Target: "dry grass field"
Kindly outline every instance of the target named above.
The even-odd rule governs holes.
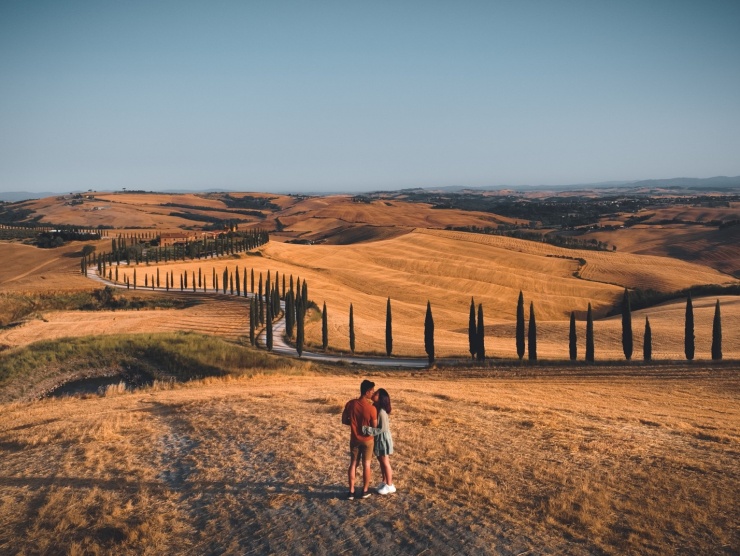
[[[0,359],[20,362],[0,377],[3,401],[33,398],[67,379],[124,373],[136,366],[155,376],[229,375],[126,392],[124,385],[109,386],[103,395],[0,403],[0,553],[131,554],[628,554],[736,554],[740,552],[740,367],[740,297],[721,296],[724,363],[709,362],[714,297],[695,298],[696,361],[683,363],[684,299],[633,312],[634,363],[623,362],[620,317],[606,317],[628,287],[669,292],[701,284],[738,283],[729,274],[740,257],[734,242],[697,233],[698,228],[618,229],[606,241],[619,247],[617,252],[571,250],[511,238],[444,231],[445,226],[494,226],[507,220],[488,214],[438,209],[396,202],[353,203],[350,197],[269,197],[278,210],[266,210],[250,224],[282,227],[274,240],[252,253],[201,261],[160,264],[160,274],[203,271],[210,293],[129,291],[118,295],[152,301],[149,310],[57,310],[43,296],[86,294],[102,285],[79,275],[80,242],[49,251],[15,243],[0,243],[0,322],[7,325],[15,311],[24,318],[0,329]],[[482,366],[437,367],[419,372],[331,367],[272,357],[242,346],[249,327],[245,298],[211,294],[211,270],[238,269],[307,279],[310,299],[328,307],[330,350],[348,352],[348,307],[353,303],[358,353],[384,353],[386,298],[393,301],[394,355],[422,356],[426,300],[433,305],[437,357],[467,359],[469,298],[484,305],[488,361]],[[391,392],[397,495],[346,502],[347,429],[338,422],[343,403],[355,396],[364,375]],[[54,199],[29,202],[49,222],[88,226],[111,224],[134,233],[194,224],[169,212],[186,211],[222,219],[233,216],[223,201],[210,196],[126,194],[101,195],[72,207]],[[515,363],[515,303],[520,289],[537,312],[539,365]],[[579,360],[585,351],[585,316],[588,303],[594,307],[596,366],[566,365],[569,312],[578,316]],[[640,362],[645,315],[651,319],[654,360],[670,360],[659,365]],[[309,350],[321,343],[321,321],[312,310],[305,330]],[[185,330],[221,337],[227,342],[175,334],[159,341],[175,347],[166,352],[151,334]],[[156,274],[156,266],[137,266],[139,285]],[[695,211],[674,217],[701,219],[708,216]],[[685,248],[688,262],[667,256]],[[319,245],[291,245],[290,239],[317,241]],[[96,243],[99,252],[109,249],[109,239]],[[170,301],[191,300],[175,310]],[[121,266],[120,277],[134,272]]]
[[[348,352],[348,308],[353,303],[357,352],[384,352],[386,298],[392,298],[394,330],[394,354],[416,356],[423,355],[423,323],[427,299],[432,303],[436,331],[435,346],[439,357],[464,357],[468,350],[467,328],[470,298],[483,305],[488,340],[487,353],[493,357],[511,357],[515,354],[513,325],[519,289],[523,291],[526,303],[534,301],[540,335],[537,353],[546,358],[567,358],[568,317],[572,310],[582,322],[589,302],[599,318],[620,301],[624,287],[651,287],[660,291],[672,291],[698,284],[738,282],[730,277],[706,267],[669,258],[609,252],[568,250],[545,244],[503,237],[419,229],[391,240],[353,245],[297,245],[270,241],[254,255],[163,265],[160,273],[187,271],[189,276],[201,269],[210,287],[212,268],[220,278],[224,268],[258,273],[275,272],[308,280],[310,297],[320,306],[327,302],[330,348]],[[652,320],[656,358],[682,357],[683,317],[677,318],[684,302],[676,302],[671,310],[654,308],[634,315],[636,346],[641,346],[644,313]],[[597,359],[621,358],[619,319],[609,319],[596,322]],[[740,308],[733,298],[724,299],[725,357],[737,357],[740,353],[735,324]],[[697,357],[708,357],[713,305],[708,300],[697,306]],[[306,326],[307,343],[321,345],[321,320],[313,319]],[[151,277],[156,268],[140,266],[136,277],[142,286],[145,272]],[[584,354],[585,324],[581,322],[580,351]],[[587,260],[581,268],[578,258]]]
[[[559,371],[513,377],[505,371],[485,378],[463,371],[405,374],[367,371],[369,376],[392,394],[391,425],[397,450],[392,460],[398,493],[354,502],[345,501],[348,429],[339,423],[342,404],[355,395],[362,376],[303,366],[296,375],[201,381],[172,389],[152,389],[123,394],[110,387],[107,396],[0,405],[0,553],[125,554],[330,554],[353,553],[396,554],[736,554],[740,548],[738,501],[740,494],[740,382],[736,368],[719,371],[696,365],[690,368]]]
[[[80,274],[81,243],[75,242],[53,249],[43,249],[19,243],[0,242],[0,292],[38,292],[80,290],[89,290],[99,286]],[[110,249],[110,241],[93,242],[100,249]]]

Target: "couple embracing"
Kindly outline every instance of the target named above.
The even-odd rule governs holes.
[[[393,452],[393,443],[389,425],[389,415],[391,411],[390,397],[386,389],[375,390],[375,383],[364,379],[360,387],[360,397],[349,401],[345,406],[342,416],[342,423],[351,427],[350,449],[351,459],[348,471],[349,485],[349,500],[355,500],[355,477],[358,464],[362,462],[363,476],[363,488],[361,498],[370,497],[371,465],[373,453],[377,458],[382,472],[382,482],[377,488],[377,493],[383,495],[395,493],[396,489],[393,483],[392,471],[389,457]]]

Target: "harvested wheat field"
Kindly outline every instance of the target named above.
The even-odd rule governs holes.
[[[364,225],[379,228],[394,229],[396,234],[416,228],[444,228],[448,226],[465,226],[494,227],[501,223],[512,224],[517,220],[488,213],[450,209],[436,209],[427,204],[382,200],[376,200],[365,202],[354,202],[350,196],[329,196],[302,201],[280,214],[280,220],[290,232],[297,233],[300,238],[332,243],[341,242],[345,229]]]
[[[0,330],[0,345],[6,348],[22,346],[41,340],[55,340],[61,338],[104,334],[106,335],[190,331],[213,335],[235,340],[249,334],[248,307],[244,300],[229,296],[193,294],[185,295],[157,292],[156,297],[180,299],[193,305],[184,308],[166,309],[76,311],[49,311],[25,320],[23,324]],[[146,296],[148,292],[137,292],[137,294]]]
[[[82,276],[80,271],[81,250],[84,242],[72,242],[62,247],[53,249],[43,249],[18,243],[0,242],[0,291],[6,292],[11,291],[26,291],[43,292],[62,290],[88,290],[99,286]],[[109,248],[110,240],[89,243],[101,249]]]
[[[161,273],[174,272],[178,284],[180,272],[186,271],[191,278],[200,268],[210,289],[214,268],[221,286],[224,267],[233,273],[238,266],[241,278],[253,269],[265,279],[267,272],[308,280],[309,296],[320,307],[327,302],[330,349],[349,351],[348,312],[352,302],[355,321],[356,351],[365,353],[384,352],[386,300],[392,298],[395,355],[423,356],[423,325],[427,299],[431,301],[435,324],[435,346],[438,357],[463,357],[468,351],[468,317],[471,296],[483,307],[487,334],[493,335],[486,352],[492,357],[511,357],[514,353],[513,329],[518,293],[522,289],[527,306],[533,300],[541,334],[541,357],[567,358],[567,329],[571,310],[583,322],[590,302],[598,319],[619,303],[625,287],[652,287],[663,292],[698,284],[738,282],[730,277],[703,266],[667,258],[594,251],[565,250],[545,244],[503,237],[439,231],[418,230],[390,240],[344,246],[314,245],[310,246],[270,242],[255,253],[229,258],[161,265]],[[613,319],[602,324],[607,333],[599,337],[602,322],[597,323],[597,357],[620,358],[619,322]],[[669,342],[656,351],[656,358],[682,352],[679,328],[683,321],[674,319],[657,325],[656,341]],[[321,344],[321,323],[316,313],[311,313],[305,334],[309,346]],[[737,328],[725,326],[726,358],[737,354]],[[145,274],[154,275],[156,267],[139,266],[136,279],[143,286]],[[723,317],[730,318],[740,307],[730,302]],[[635,336],[641,336],[641,315],[635,315]],[[585,324],[581,325],[580,342],[585,341]],[[697,324],[697,335],[710,333]],[[703,358],[709,345],[699,348]],[[130,278],[132,269],[121,272]]]
[[[735,225],[722,230],[715,227],[680,224],[675,225],[655,226],[640,225],[608,232],[595,232],[587,234],[583,238],[593,238],[599,241],[609,241],[618,247],[619,251],[672,257],[687,261],[699,263],[736,277],[740,275],[740,225]]]
[[[350,502],[345,499],[348,429],[339,423],[343,403],[356,395],[362,375],[328,376],[304,366],[298,375],[198,382],[168,390],[148,390],[81,399],[60,399],[0,406],[0,450],[4,465],[0,481],[0,552],[13,553],[337,554],[342,553],[410,554],[626,554],[733,554],[740,550],[738,499],[740,495],[740,382],[736,369],[693,368],[547,371],[553,376],[475,377],[465,372],[367,375],[392,394],[391,425],[397,452],[391,457],[398,493]]]

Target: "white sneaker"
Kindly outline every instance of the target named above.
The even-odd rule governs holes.
[[[385,485],[384,487],[378,490],[378,494],[383,495],[385,495],[396,492],[396,489],[394,485]]]
[[[382,482],[381,483],[380,482],[376,488],[378,491],[382,489],[386,486],[386,483]]]

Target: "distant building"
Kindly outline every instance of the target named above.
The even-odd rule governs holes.
[[[192,231],[190,232],[185,231],[181,232],[162,232],[160,235],[160,246],[164,247],[178,245],[183,245],[197,241],[201,241],[206,238],[211,239],[218,236],[218,232],[198,232]]]

